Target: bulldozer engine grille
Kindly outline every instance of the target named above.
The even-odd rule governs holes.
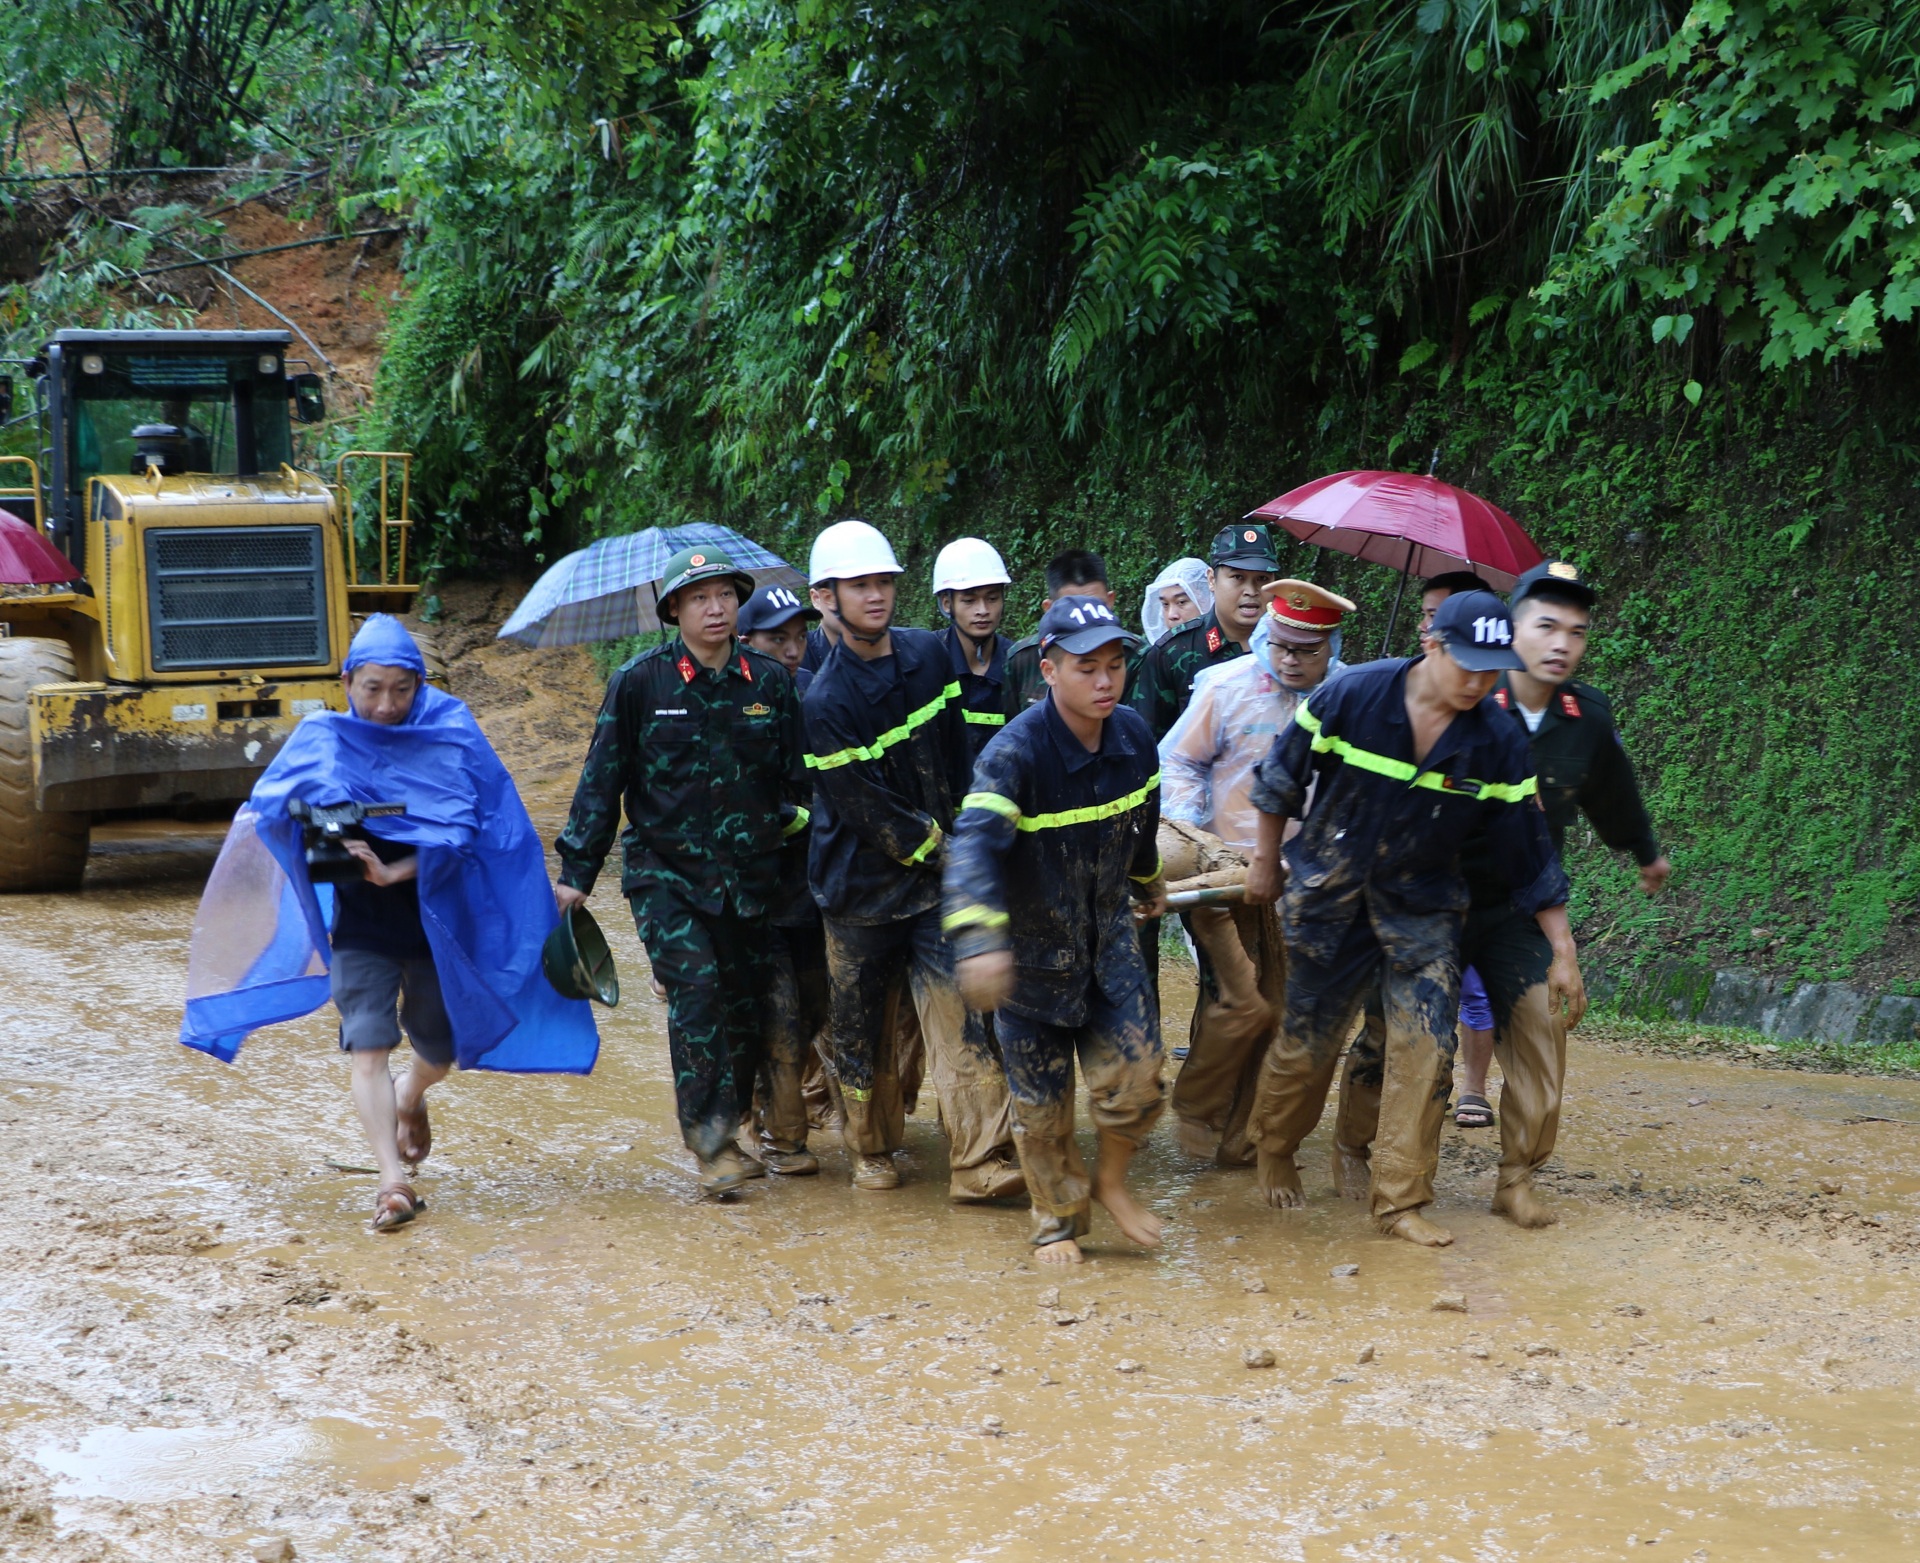
[[[329,660],[322,532],[317,525],[261,528],[150,529],[145,534],[152,664],[156,670],[321,664]]]

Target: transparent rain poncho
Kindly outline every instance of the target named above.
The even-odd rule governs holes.
[[[1271,670],[1268,651],[1267,619],[1264,615],[1250,640],[1251,654],[1203,670],[1196,679],[1188,707],[1160,744],[1162,771],[1161,807],[1163,816],[1197,826],[1250,853],[1256,843],[1258,812],[1250,799],[1255,769],[1311,690],[1297,693],[1284,688]],[[1326,682],[1343,673],[1336,636]]]
[[[1170,632],[1160,594],[1169,587],[1178,587],[1185,591],[1197,608],[1196,618],[1211,610],[1213,599],[1208,578],[1208,568],[1203,561],[1190,557],[1176,560],[1165,568],[1147,589],[1141,613],[1141,622],[1150,644],[1158,642]]]

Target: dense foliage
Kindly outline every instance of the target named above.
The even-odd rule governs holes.
[[[1595,675],[1617,691],[1680,869],[1672,902],[1643,906],[1601,854],[1582,862],[1583,928],[1617,959],[1675,948],[1813,973],[1887,968],[1920,882],[1911,763],[1920,716],[1899,669],[1900,627],[1920,611],[1911,554],[1920,0],[1280,0],[1158,0],[1122,9],[1086,0],[801,0],[784,8],[721,0],[682,12],[641,0],[437,9],[408,3],[31,0],[31,24],[2,45],[18,158],[85,111],[113,125],[115,158],[327,166],[343,223],[386,212],[409,223],[410,294],[385,357],[366,441],[416,448],[442,565],[539,557],[593,535],[689,516],[722,516],[798,554],[822,518],[862,512],[893,530],[916,566],[959,530],[989,535],[1025,570],[1017,605],[1034,606],[1033,566],[1064,542],[1104,547],[1129,598],[1165,558],[1290,484],[1332,467],[1424,464],[1507,504],[1544,543],[1582,559],[1611,586]],[[130,229],[72,224],[54,266],[7,307],[15,341],[51,318],[168,303],[115,286],[185,215],[156,198]],[[194,13],[221,46],[149,98],[133,90],[161,19]],[[1356,594],[1377,637],[1391,578],[1304,550],[1289,563]]]

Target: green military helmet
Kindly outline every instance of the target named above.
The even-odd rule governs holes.
[[[657,591],[658,613],[663,620],[677,623],[677,610],[673,602],[673,595],[686,586],[715,577],[731,578],[735,586],[738,600],[742,605],[753,595],[755,584],[750,574],[737,568],[723,551],[713,545],[697,545],[680,551],[667,562]]]
[[[619,1005],[619,984],[614,961],[604,935],[584,905],[576,904],[565,910],[541,948],[543,971],[551,986],[566,998],[595,999],[610,1008]]]

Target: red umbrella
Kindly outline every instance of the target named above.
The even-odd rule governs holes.
[[[82,579],[82,574],[31,525],[5,510],[0,510],[0,584],[56,584]]]
[[[1297,539],[1400,569],[1402,594],[1409,574],[1426,577],[1458,569],[1473,569],[1497,588],[1510,590],[1519,576],[1545,557],[1511,515],[1477,496],[1429,476],[1386,471],[1347,471],[1320,478],[1287,492],[1251,513],[1251,517],[1277,523]],[[1401,600],[1398,592],[1386,631],[1389,645]]]

